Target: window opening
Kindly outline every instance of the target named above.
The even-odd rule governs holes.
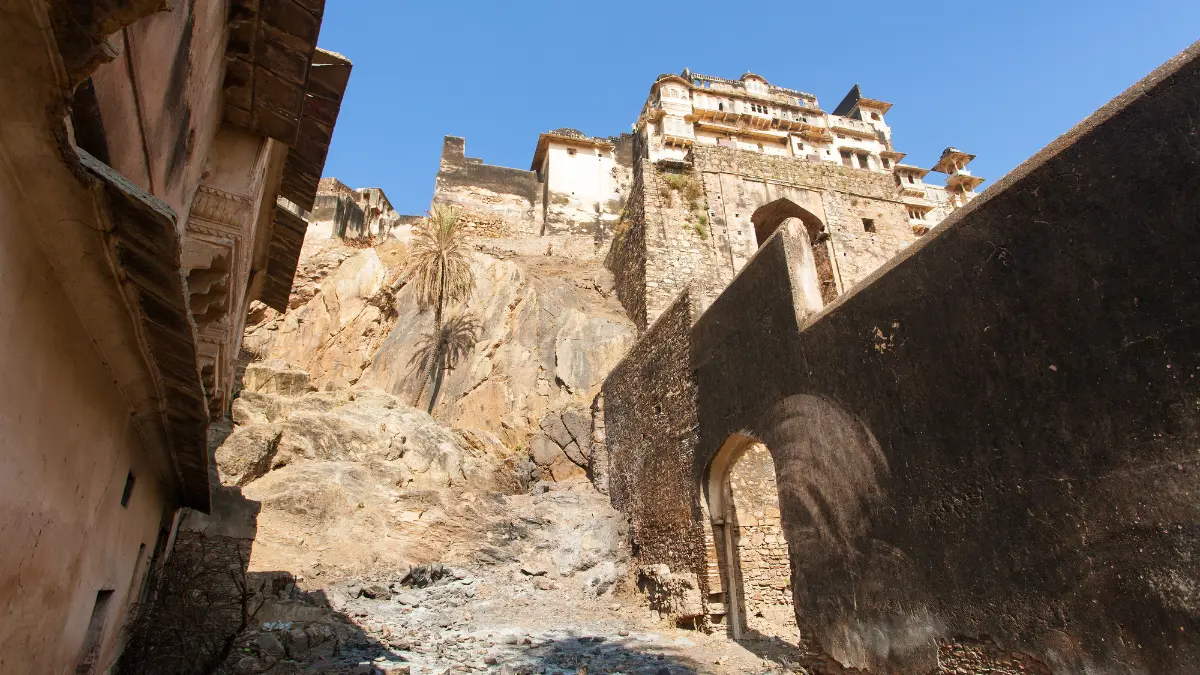
[[[875,223],[873,219],[863,218],[862,220],[864,231],[869,232],[875,232]]]
[[[869,161],[869,157],[867,154],[859,153],[857,156],[860,168],[865,169],[870,169]]]
[[[75,672],[78,675],[94,675],[97,670],[104,628],[113,593],[113,590],[101,590],[97,594]]]
[[[845,150],[840,151],[843,165],[849,167],[853,166],[852,156],[852,152]]]
[[[127,507],[130,500],[136,478],[131,471],[127,474],[127,478],[123,490],[120,502],[122,507]]]

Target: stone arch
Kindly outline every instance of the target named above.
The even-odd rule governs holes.
[[[754,225],[756,238],[758,246],[762,246],[766,241],[784,221],[790,218],[797,218],[804,223],[810,241],[816,242],[821,236],[825,229],[825,225],[819,217],[787,198],[780,198],[757,208],[751,216],[751,221]]]
[[[805,242],[812,255],[811,270],[807,275],[813,277],[811,295],[815,296],[807,302],[811,311],[817,311],[837,297],[838,291],[832,251],[826,226],[819,217],[785,196],[761,206],[751,215],[751,221],[754,226],[757,244],[761,247],[777,229],[794,219],[803,226],[791,228],[792,234]],[[799,277],[804,278],[807,274],[802,270]]]
[[[709,522],[706,535],[710,596],[708,600],[711,613],[720,607],[730,636],[737,641],[746,631],[775,635],[788,634],[788,643],[796,638],[789,587],[791,574],[787,547],[780,525],[780,510],[773,463],[769,449],[760,441],[747,435],[733,434],[723,445],[710,464],[704,480],[705,509]]]
[[[788,544],[795,615],[804,640],[814,639],[821,649],[844,666],[875,672],[915,673],[932,671],[937,666],[937,643],[941,629],[917,562],[877,537],[872,529],[873,513],[887,505],[890,465],[878,440],[863,421],[826,396],[799,394],[786,397],[764,410],[752,424],[753,434],[769,448],[775,465],[782,528]],[[865,624],[887,627],[885,639],[863,640],[854,627]],[[869,583],[875,579],[900,580],[889,584]]]

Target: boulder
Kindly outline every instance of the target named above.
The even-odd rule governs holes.
[[[572,438],[581,448],[588,448],[592,439],[592,422],[590,414],[577,410],[569,409],[564,411],[561,416],[561,421],[570,434]]]
[[[271,394],[279,394],[285,396],[300,396],[309,391],[309,373],[282,360],[273,359],[249,364],[243,377],[243,389],[252,393]]]
[[[561,454],[549,467],[549,471],[552,477],[556,481],[565,481],[573,478],[584,477],[586,473],[583,468],[571,460],[565,454]]]
[[[582,469],[586,469],[588,465],[588,458],[582,451],[580,447],[575,441],[572,441],[563,448],[563,453],[575,464]]]
[[[561,448],[552,440],[545,436],[539,435],[532,439],[530,450],[533,461],[539,466],[544,467],[548,467],[555,463],[563,454]]]
[[[279,657],[284,656],[286,651],[282,642],[273,632],[264,632],[257,637],[256,643],[260,651],[266,654]]]
[[[236,428],[214,454],[220,480],[223,485],[243,486],[263,476],[271,469],[283,430],[281,424],[263,423]]]
[[[560,415],[555,412],[550,412],[545,415],[540,422],[540,426],[543,432],[560,447],[564,447],[572,442],[573,438],[564,423]]]
[[[381,600],[387,600],[392,597],[392,593],[389,587],[382,584],[375,583],[361,586],[359,590],[359,596],[370,599]]]

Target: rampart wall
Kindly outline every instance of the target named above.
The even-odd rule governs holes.
[[[695,311],[690,297],[685,293],[667,310],[610,374],[604,386],[604,415],[609,458],[609,491],[613,504],[631,517],[637,554],[644,565],[666,564],[674,572],[695,575],[706,598],[704,533],[696,483],[692,479],[693,452],[696,446],[696,389],[689,365],[690,331]],[[649,437],[642,432],[652,428],[659,436]]]
[[[538,235],[542,233],[543,187],[534,172],[485,164],[480,159],[465,157],[465,139],[448,135],[444,141],[440,167],[436,180],[433,203],[459,207],[474,236],[503,237],[515,235]]]
[[[1200,369],[1200,191],[1200,111],[1200,46],[1194,46],[1038,154],[815,317],[795,297],[796,242],[785,230],[775,233],[685,336],[678,315],[649,329],[604,387],[612,475],[643,472],[646,480],[628,482],[614,503],[632,516],[639,549],[662,559],[692,560],[697,500],[672,463],[691,459],[691,485],[700,486],[732,437],[749,435],[765,443],[775,460],[783,527],[790,551],[797,622],[823,651],[845,665],[882,673],[923,673],[954,666],[957,640],[984,639],[1060,674],[1200,672],[1200,587],[1195,448],[1200,441],[1200,386],[1192,375]],[[665,399],[656,389],[669,375],[695,389],[694,398]],[[659,474],[676,476],[669,490],[654,481]],[[673,517],[643,516],[649,503]]]

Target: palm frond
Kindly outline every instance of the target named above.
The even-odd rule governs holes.
[[[412,281],[419,309],[423,311],[434,308],[439,319],[446,306],[467,300],[476,285],[470,259],[470,252],[465,243],[465,223],[456,207],[434,206],[416,230],[409,257]]]

